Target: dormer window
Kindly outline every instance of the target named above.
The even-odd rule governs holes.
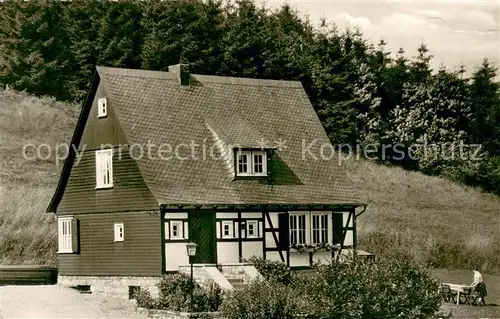
[[[254,150],[240,150],[236,153],[237,171],[237,176],[267,176],[267,155],[266,151]]]
[[[99,118],[106,117],[107,115],[107,99],[105,98],[99,98],[98,101],[98,116]]]

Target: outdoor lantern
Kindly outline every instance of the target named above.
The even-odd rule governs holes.
[[[196,250],[197,244],[193,243],[194,242],[190,242],[186,244],[187,252],[188,256],[192,257],[196,255]]]
[[[192,313],[193,311],[193,262],[193,258],[196,254],[196,252],[197,244],[193,243],[194,242],[190,242],[186,244],[187,254],[189,256],[190,268],[190,274],[191,274],[190,278],[191,282],[190,297],[190,309]]]

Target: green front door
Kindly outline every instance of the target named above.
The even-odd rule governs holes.
[[[196,256],[193,260],[194,263],[209,263],[213,264],[216,263],[216,247],[215,224],[215,212],[206,210],[189,211],[189,236],[191,241],[197,244]]]

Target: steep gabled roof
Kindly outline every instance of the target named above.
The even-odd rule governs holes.
[[[321,145],[331,145],[313,108],[300,82],[249,79],[191,74],[190,87],[181,87],[175,73],[165,72],[98,67],[99,78],[108,95],[108,101],[115,111],[130,145],[140,145],[132,148],[140,170],[150,190],[160,204],[192,205],[205,204],[360,204],[359,200],[349,182],[344,168],[338,165],[336,157],[329,160],[321,160]],[[271,147],[275,147],[277,141],[286,141],[285,147],[273,152],[270,165],[272,170],[271,181],[248,179],[237,179],[227,170],[235,169],[227,161],[215,159],[210,156],[210,146],[222,158],[232,157],[232,144],[247,148],[260,147],[262,142]],[[179,147],[183,156],[189,154],[188,146],[191,142],[206,146],[206,159],[202,146],[197,147],[196,155],[200,159],[160,159],[155,149],[162,144],[164,149]],[[309,149],[319,159],[315,160],[307,155],[303,159],[304,147],[311,143],[315,145]],[[149,143],[154,159],[140,155],[140,146],[145,154]]]

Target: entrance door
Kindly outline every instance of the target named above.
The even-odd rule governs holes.
[[[189,212],[189,232],[190,240],[197,244],[196,256],[194,258],[193,263],[209,263],[213,264],[216,263],[216,246],[215,223],[215,211],[200,210]]]

